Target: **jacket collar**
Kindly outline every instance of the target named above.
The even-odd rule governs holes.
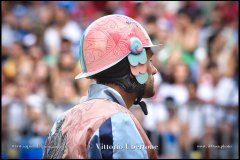
[[[122,97],[117,91],[112,88],[102,84],[91,84],[88,91],[87,101],[94,99],[107,99],[117,103],[125,107],[126,107],[126,105]]]

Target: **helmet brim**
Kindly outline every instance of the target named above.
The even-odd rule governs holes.
[[[154,54],[157,54],[164,46],[164,44],[159,44],[155,45],[146,46],[143,48],[150,48]]]
[[[83,73],[83,72],[79,74],[75,77],[76,81],[77,79],[86,78],[98,73],[99,72],[94,73],[96,72],[91,72]]]

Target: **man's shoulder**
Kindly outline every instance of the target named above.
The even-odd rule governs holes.
[[[80,139],[77,141],[82,142],[89,140],[93,133],[107,120],[113,115],[118,112],[127,112],[128,110],[124,107],[116,103],[109,100],[103,99],[93,99],[95,100],[90,100],[79,104],[75,106],[64,114],[63,118],[64,122],[62,126],[62,130],[63,134],[67,133],[67,136],[70,137],[77,135]]]
[[[100,116],[101,117],[103,116],[107,118],[108,117],[117,112],[128,112],[128,110],[126,107],[122,106],[121,105],[110,100],[104,99],[93,99],[81,103],[75,106],[69,110],[64,113],[64,117],[70,117],[75,119],[76,118],[78,119],[83,117],[84,115],[84,118],[96,118]],[[79,116],[74,116],[74,115],[78,115]]]
[[[85,124],[85,126],[87,121],[90,125],[90,122],[94,123],[92,125],[98,121],[101,120],[101,122],[103,122],[110,117],[115,113],[119,112],[123,112],[127,113],[129,112],[127,108],[119,104],[109,100],[105,99],[94,99],[92,100],[86,101],[79,104],[67,111],[62,115],[68,124],[64,123],[67,125],[76,126],[74,125]]]

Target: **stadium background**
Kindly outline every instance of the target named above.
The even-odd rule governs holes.
[[[165,44],[163,50],[159,51],[153,61],[159,72],[156,76],[155,86],[156,94],[153,98],[146,100],[149,110],[149,116],[144,116],[138,106],[133,106],[131,110],[142,124],[153,144],[158,146],[158,154],[160,158],[239,158],[238,147],[238,103],[238,84],[239,80],[238,73],[239,64],[238,60],[239,54],[238,38],[239,28],[239,2],[235,1],[204,2],[150,1],[104,1],[100,2],[88,1],[75,2],[69,1],[49,2],[45,1],[33,2],[13,2],[1,1],[2,15],[2,32],[1,37],[2,65],[2,141],[1,158],[41,158],[45,140],[57,116],[81,101],[87,94],[88,85],[95,82],[85,79],[75,81],[74,77],[81,71],[78,58],[79,44],[83,32],[90,23],[99,17],[110,14],[123,14],[131,17],[143,24],[153,41]]]

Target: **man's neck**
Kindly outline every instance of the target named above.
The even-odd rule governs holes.
[[[128,93],[123,90],[120,86],[113,84],[108,84],[108,86],[116,90],[122,97],[128,109],[132,106],[134,102],[137,97],[136,93]]]

